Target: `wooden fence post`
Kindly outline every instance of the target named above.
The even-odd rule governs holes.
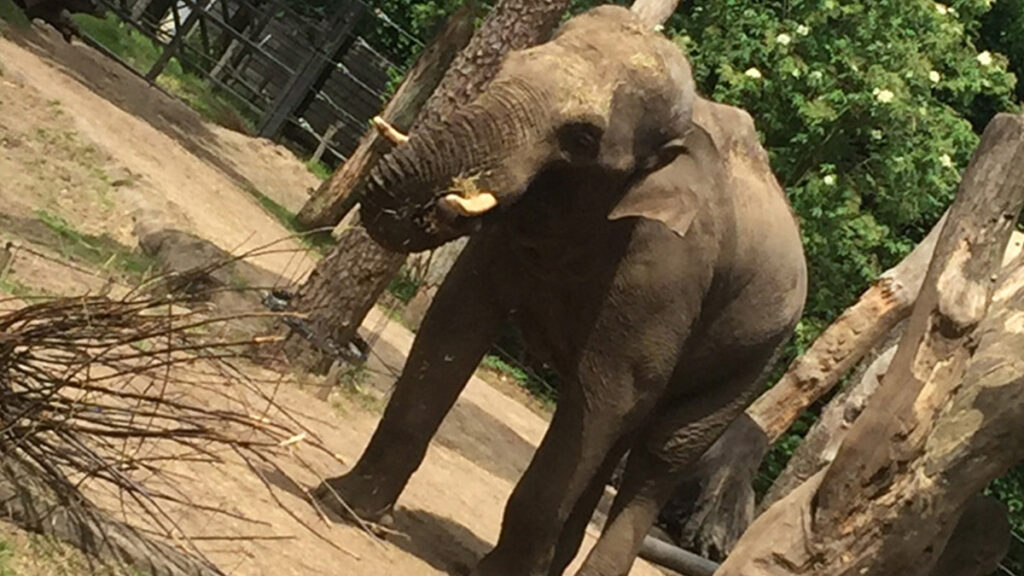
[[[315,84],[341,47],[351,34],[358,23],[366,13],[366,6],[360,1],[348,1],[339,10],[329,33],[327,43],[318,50],[314,51],[309,58],[289,80],[285,87],[261,120],[257,132],[262,137],[273,138],[278,135],[286,123],[288,118],[302,103],[307,97],[310,90]]]

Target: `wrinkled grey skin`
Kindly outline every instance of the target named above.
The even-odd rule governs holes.
[[[560,401],[549,430],[507,504],[500,539],[473,571],[479,576],[560,576],[579,549],[586,525],[619,458],[630,449],[623,480],[603,534],[578,574],[616,576],[629,573],[642,541],[679,478],[756,395],[770,362],[801,316],[806,290],[805,263],[797,225],[746,113],[696,97],[688,60],[670,41],[644,27],[624,8],[602,7],[570,20],[550,43],[510,55],[486,93],[442,125],[425,127],[378,164],[364,198],[362,214],[368,232],[385,246],[404,251],[427,249],[469,232],[476,231],[428,311],[392,397],[371,442],[353,470],[320,486],[316,493],[328,503],[333,488],[363,517],[377,520],[389,512],[424,456],[429,442],[507,317],[514,318],[532,349],[546,354],[561,375]],[[454,216],[437,201],[460,175],[498,197],[499,207],[482,217]]]

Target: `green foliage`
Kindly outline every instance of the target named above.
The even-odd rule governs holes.
[[[153,270],[155,263],[151,258],[119,243],[105,234],[100,236],[79,232],[64,217],[40,209],[36,214],[38,219],[57,237],[61,251],[65,258],[73,259],[106,269],[117,270],[135,279],[141,278]]]
[[[30,27],[31,23],[18,6],[11,0],[0,0],[0,22],[5,23],[17,29],[25,29]]]
[[[412,272],[407,268],[403,266],[399,273],[391,280],[387,289],[390,293],[404,304],[408,304],[416,294],[420,286],[420,282]]]
[[[993,52],[998,52],[1007,56],[1009,60],[1009,69],[1020,79],[1024,78],[1024,3],[1020,0],[997,0],[992,5],[992,9],[981,18],[982,23],[978,45]],[[1017,97],[1019,101],[1024,102],[1024,82],[1019,81],[1017,87]]]
[[[524,389],[548,408],[553,407],[557,401],[557,391],[545,382],[531,373],[511,363],[496,355],[487,355],[482,359],[481,366],[503,374],[513,379]]]
[[[13,546],[5,540],[0,540],[0,576],[15,576],[16,573],[12,566],[12,562],[14,554]]]
[[[305,164],[310,173],[317,177],[319,180],[324,181],[330,177],[332,173],[331,169],[321,161],[318,160],[308,159]]]

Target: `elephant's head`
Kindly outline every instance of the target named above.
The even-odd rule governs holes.
[[[683,148],[683,140],[692,126],[691,117],[695,93],[690,65],[681,50],[622,7],[603,6],[569,20],[547,44],[510,54],[484,93],[440,123],[417,129],[409,140],[384,157],[372,171],[362,199],[362,220],[370,235],[387,248],[404,252],[426,250],[477,229],[487,214],[498,213],[529,192],[535,177],[554,167],[579,167],[591,174],[599,170],[601,181],[625,184],[640,173],[654,170],[672,160]]]

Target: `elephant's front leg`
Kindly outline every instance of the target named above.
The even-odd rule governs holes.
[[[478,576],[548,576],[556,559],[556,549],[573,512],[579,506],[592,512],[595,503],[586,495],[596,476],[603,474],[607,457],[622,437],[635,427],[644,414],[645,405],[622,402],[622,398],[636,398],[633,375],[627,366],[616,361],[594,360],[594,373],[582,375],[574,385],[561,385],[562,395],[551,424],[532,461],[514,490],[506,506],[500,537],[493,551],[483,558],[474,573]],[[566,536],[557,563],[561,564],[571,560],[580,541],[573,528]],[[614,383],[614,388],[608,389],[608,383]]]
[[[338,496],[363,520],[378,522],[390,511],[412,475],[421,464],[431,440],[495,338],[508,309],[497,297],[490,271],[491,258],[487,238],[474,238],[467,246],[438,292],[422,323],[406,363],[381,420],[366,449],[353,469],[345,475],[325,480],[313,493],[316,497],[343,516],[347,514],[338,500]]]

